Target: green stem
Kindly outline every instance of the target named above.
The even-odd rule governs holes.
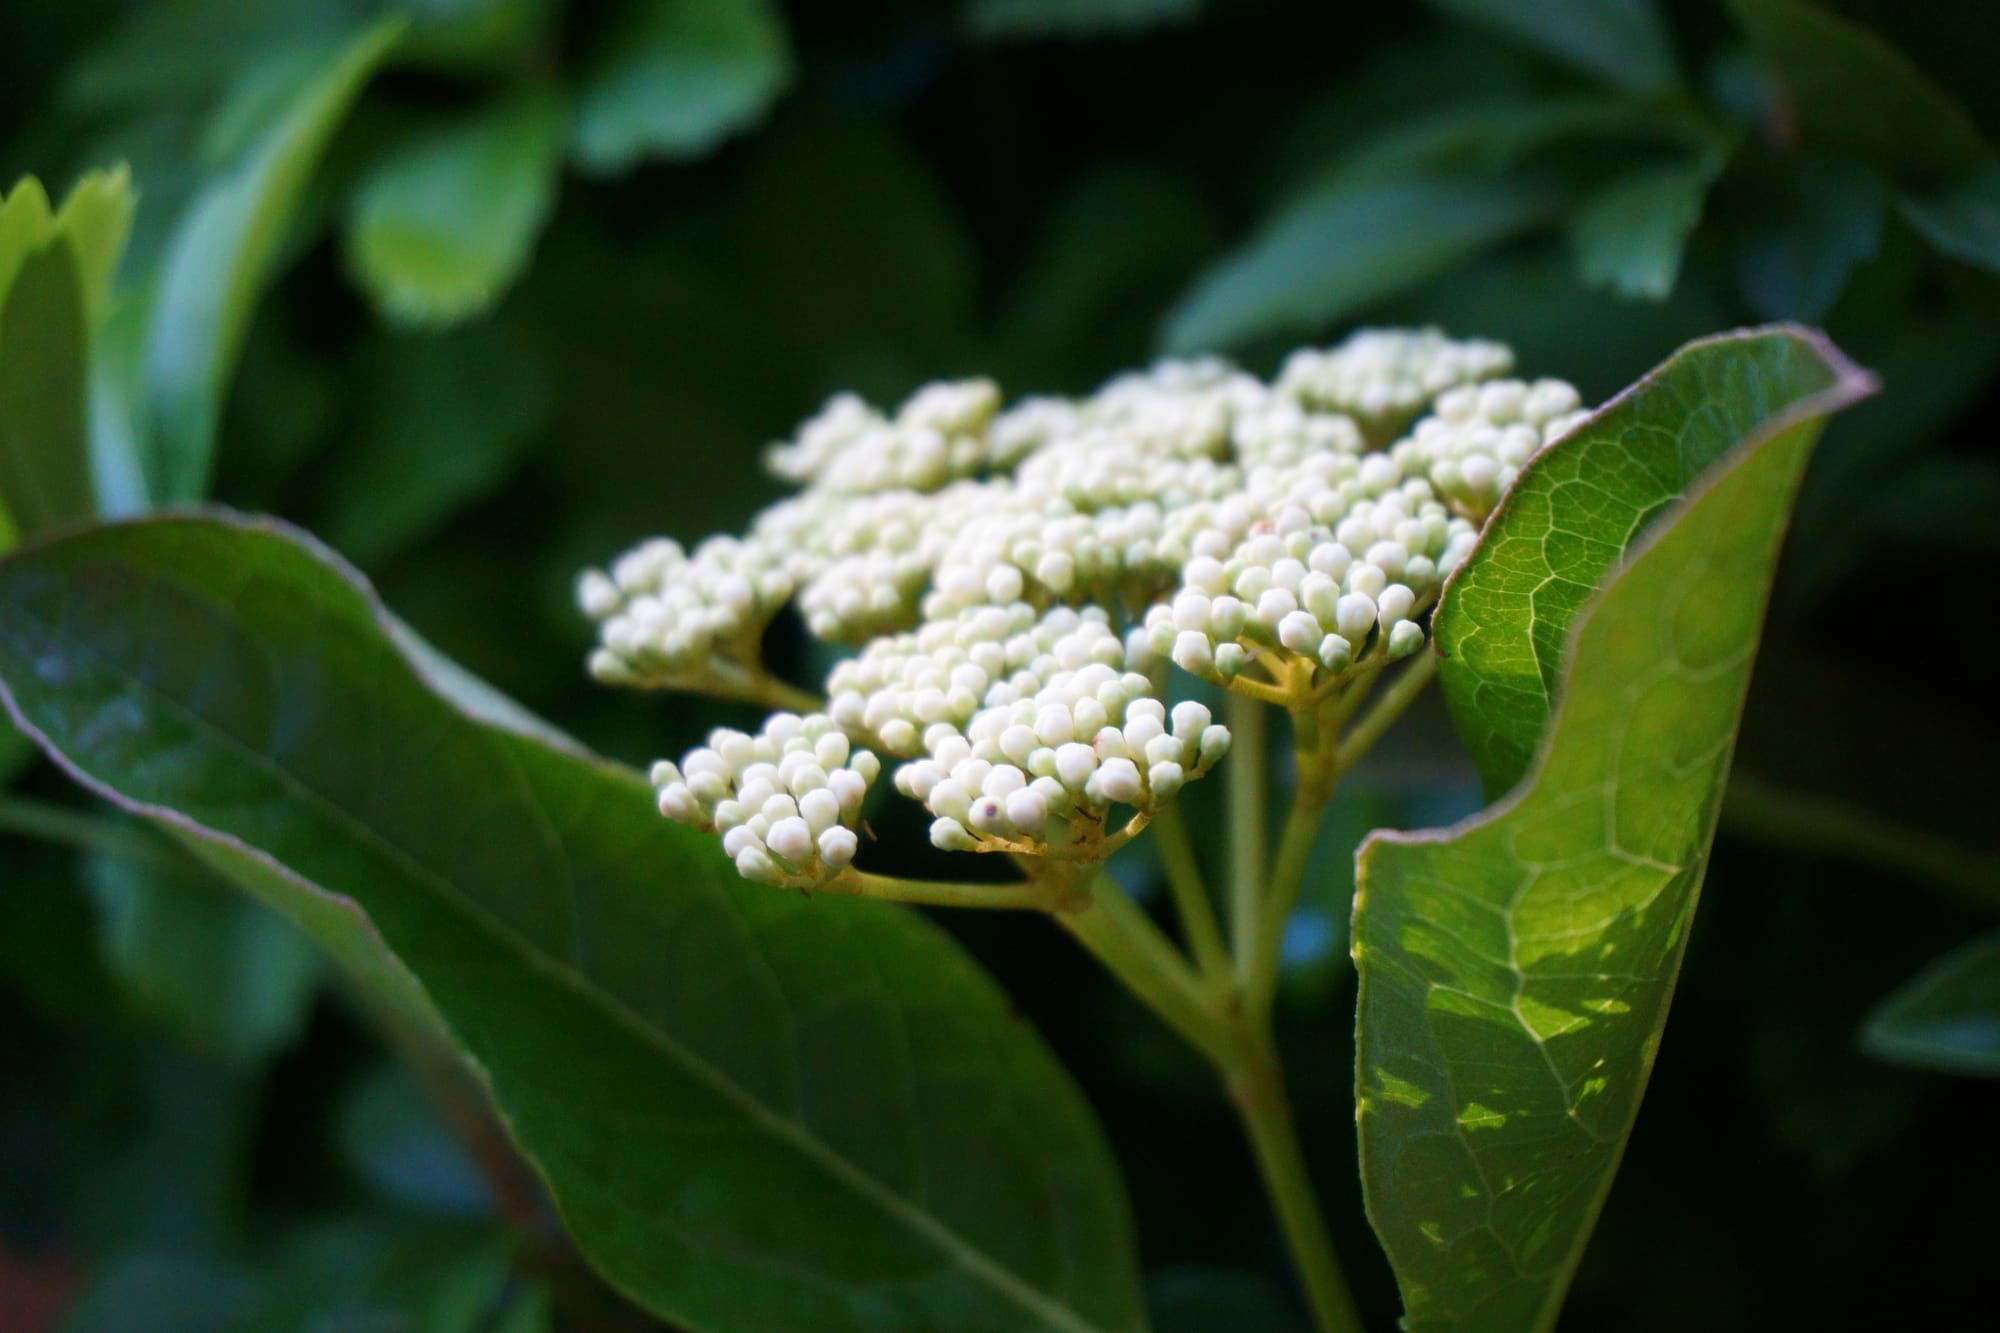
[[[1739,769],[1730,776],[1721,815],[1723,826],[1731,831],[1791,847],[1802,847],[1851,859],[1922,880],[1967,905],[1988,912],[2000,907],[2000,857],[1969,850],[1923,832],[1901,827],[1846,802],[1783,787]]]
[[[843,872],[827,885],[825,891],[928,906],[993,909],[1039,909],[1051,906],[1051,886],[1038,881],[976,884],[947,881],[910,880],[850,869]]]
[[[105,816],[86,814],[54,803],[12,796],[0,798],[0,832],[68,845],[76,848],[172,868],[186,868],[187,863],[173,848],[137,824]]]
[[[1352,768],[1421,694],[1436,674],[1438,659],[1433,652],[1420,651],[1415,658],[1340,741],[1333,759],[1333,776],[1335,780]]]
[[[1169,940],[1128,895],[1106,876],[1100,876],[1092,886],[1088,904],[1080,910],[1057,910],[1051,915],[1145,1004],[1213,1062],[1228,1059],[1231,1034],[1193,970]]]
[[[1325,799],[1311,799],[1301,787],[1288,813],[1273,862],[1268,895],[1258,922],[1258,932],[1252,956],[1252,969],[1243,986],[1247,1012],[1259,1023],[1269,1016],[1277,988],[1285,927],[1302,893],[1306,869],[1321,825]]]
[[[1280,1064],[1266,1024],[1256,1019],[1254,1029],[1238,1039],[1239,1064],[1225,1073],[1231,1097],[1248,1136],[1261,1175],[1307,1295],[1319,1333],[1359,1333],[1363,1326],[1312,1188],[1285,1087]]]
[[[1252,971],[1264,886],[1268,756],[1267,751],[1268,721],[1266,705],[1233,692],[1227,696],[1226,718],[1231,734],[1232,755],[1227,766],[1227,794],[1230,854],[1231,934],[1238,978],[1247,978]]]
[[[1190,950],[1201,971],[1208,977],[1227,976],[1232,965],[1194,850],[1177,802],[1169,802],[1157,811],[1152,821],[1156,846]]]

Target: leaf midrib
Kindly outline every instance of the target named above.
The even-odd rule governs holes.
[[[110,661],[99,651],[16,606],[16,611],[41,626],[50,637],[95,660],[119,680],[149,696],[271,775],[274,781],[316,807],[444,899],[522,957],[526,963],[563,984],[693,1074],[768,1133],[936,1246],[956,1265],[1054,1328],[1074,1333],[1109,1333],[1014,1273],[926,1209],[904,1198],[835,1150],[800,1121],[775,1111],[720,1069],[647,1020],[571,966],[547,953],[422,861],[261,750],[214,723],[172,695]],[[181,812],[201,835],[235,837]],[[445,700],[437,701],[462,721],[478,727]],[[350,895],[322,886],[323,890],[354,903]]]

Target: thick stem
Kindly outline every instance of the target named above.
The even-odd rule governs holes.
[[[1238,977],[1247,978],[1251,971],[1264,887],[1268,755],[1267,750],[1268,719],[1266,706],[1233,692],[1227,697],[1226,716],[1231,735],[1232,754],[1227,769],[1230,858],[1231,934]]]
[[[1157,812],[1153,821],[1155,843],[1190,951],[1203,974],[1213,978],[1227,975],[1232,964],[1178,804],[1170,801]]]
[[[1318,1333],[1359,1333],[1363,1326],[1313,1191],[1268,1025],[1258,1018],[1251,1029],[1237,1036],[1239,1064],[1225,1071],[1229,1092],[1249,1139],[1260,1172],[1306,1292]]]
[[[1143,911],[1108,877],[1100,876],[1091,889],[1088,903],[1079,910],[1056,910],[1051,915],[1144,1003],[1213,1062],[1227,1059],[1231,1034],[1188,962]]]

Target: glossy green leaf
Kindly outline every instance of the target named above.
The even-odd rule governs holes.
[[[1868,1017],[1860,1033],[1863,1048],[1883,1061],[1946,1073],[2000,1077],[2000,932],[1985,934],[1932,963],[1882,1001]]]
[[[1705,198],[1725,160],[1718,154],[1691,161],[1643,168],[1623,176],[1583,205],[1570,221],[1570,236],[1581,274],[1586,281],[1629,297],[1661,301],[1672,291],[1678,277],[1686,244],[1700,217]]]
[[[1420,176],[1351,182],[1340,179],[1285,208],[1251,240],[1208,272],[1169,315],[1163,341],[1174,353],[1223,349],[1259,336],[1311,333],[1373,302],[1405,291],[1546,218],[1554,204],[1548,192],[1521,179],[1464,179]]]
[[[1202,0],[971,0],[966,12],[967,26],[975,36],[991,39],[1013,39],[1131,33],[1167,23],[1190,21],[1200,9]]]
[[[327,145],[366,81],[405,28],[402,18],[384,18],[346,41],[328,45],[314,73],[296,88],[236,161],[207,183],[179,222],[165,253],[143,354],[143,382],[151,459],[148,471],[155,499],[170,503],[195,501],[206,493],[224,395],[256,303],[268,282],[303,192]]]
[[[1694,342],[1611,402],[1526,467],[1490,522],[1481,542],[1448,583],[1434,624],[1443,693],[1490,796],[1506,791],[1522,776],[1542,735],[1563,671],[1564,653],[1580,609],[1646,528],[1737,443],[1844,383],[1845,366],[1813,335],[1776,328]]]
[[[1655,0],[1540,0],[1526,4],[1513,0],[1433,0],[1439,7],[1457,16],[1502,30],[1562,61],[1626,89],[1641,93],[1658,93],[1672,88],[1679,80],[1671,40]]]
[[[640,776],[474,719],[428,688],[353,575],[275,526],[240,520],[165,518],[99,530],[16,555],[0,566],[0,694],[50,752],[92,789],[171,828],[409,1005],[421,995],[487,1079],[513,1135],[544,1177],[577,1243],[612,1281],[656,1313],[699,1330],[1131,1329],[1141,1326],[1129,1225],[1115,1167],[1083,1100],[996,987],[930,922],[890,905],[756,890],[737,879],[714,843],[657,817]]]
[[[319,953],[289,922],[263,905],[234,892],[190,866],[182,873],[157,865],[99,855],[83,861],[84,879],[97,906],[102,946],[108,967],[136,1002],[183,1041],[242,1065],[286,1047],[299,1035],[322,972]]]
[[[1551,1327],[1615,1172],[1651,1070],[1698,894],[1791,497],[1825,417],[1869,390],[1869,381],[1825,342],[1799,333],[1726,335],[1683,351],[1525,472],[1486,535],[1486,560],[1446,597],[1489,599],[1497,581],[1512,595],[1507,621],[1481,620],[1487,636],[1504,627],[1531,670],[1541,641],[1536,582],[1598,597],[1569,613],[1560,694],[1527,777],[1505,800],[1453,828],[1373,835],[1359,851],[1354,953],[1360,978],[1356,1096],[1364,1188],[1371,1218],[1396,1270],[1410,1330],[1544,1330]],[[1627,543],[1683,464],[1721,434],[1721,454],[1613,572]],[[1530,536],[1559,563],[1523,560]]]
[[[1981,134],[1963,108],[1910,62],[1867,29],[1805,0],[1731,0],[1731,6],[1756,52],[1768,62],[1782,82],[1789,120],[1794,119],[1808,142],[1861,155],[1898,178],[1939,180],[1976,169],[1991,156]]]
[[[89,517],[94,509],[88,430],[89,336],[86,296],[75,249],[66,236],[57,234],[21,255],[11,284],[0,290],[0,499],[20,537]]]
[[[632,0],[587,70],[577,94],[570,143],[579,165],[594,172],[613,173],[629,169],[646,156],[696,157],[760,119],[791,78],[791,62],[783,21],[770,0]]]
[[[1945,189],[1919,195],[1905,195],[1900,202],[1903,218],[1940,253],[1994,272],[2000,272],[2000,163],[1989,165],[1960,182]]]
[[[555,196],[563,131],[561,106],[552,96],[529,94],[481,108],[460,123],[417,137],[377,163],[358,187],[346,235],[347,262],[386,318],[403,324],[429,326],[451,324],[491,307],[523,270]]]

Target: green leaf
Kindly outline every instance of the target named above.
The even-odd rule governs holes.
[[[1731,6],[1754,49],[1773,67],[1790,102],[1786,119],[1795,119],[1807,142],[1863,156],[1897,178],[1935,181],[1977,169],[1992,155],[1966,110],[1899,53],[1863,27],[1802,0],[1731,0]]]
[[[1695,905],[1791,496],[1825,417],[1869,390],[1869,381],[1825,342],[1800,332],[1730,334],[1686,349],[1525,470],[1450,598],[1502,613],[1475,622],[1488,639],[1504,633],[1535,685],[1543,619],[1531,590],[1541,581],[1579,597],[1601,583],[1602,592],[1578,613],[1561,662],[1563,687],[1530,773],[1507,799],[1453,828],[1373,835],[1359,851],[1354,950],[1359,974],[1357,1101],[1365,1200],[1398,1277],[1410,1330],[1544,1330],[1552,1326],[1631,1129],[1659,1041]],[[1689,458],[1713,449],[1721,455],[1615,572],[1612,565]]]
[[[1726,161],[1721,155],[1708,155],[1696,160],[1644,168],[1628,173],[1583,205],[1570,224],[1570,236],[1583,280],[1630,298],[1662,300],[1674,289],[1688,239],[1698,222],[1707,192]]]
[[[1944,190],[1919,195],[1906,193],[1900,201],[1901,214],[1920,235],[1942,254],[1996,272],[2000,272],[2000,163],[1991,163],[1971,176]]]
[[[1883,177],[1867,165],[1847,160],[1793,157],[1769,165],[1754,214],[1738,244],[1734,263],[1739,287],[1753,310],[1763,318],[1813,320],[1824,316],[1841,294],[1854,268],[1877,253],[1885,221],[1888,196]]]
[[[1864,1049],[1884,1061],[1943,1073],[2000,1077],[2000,932],[1985,934],[1932,963],[1882,1001],[1866,1019],[1859,1038]]]
[[[457,510],[503,482],[547,422],[552,395],[542,365],[519,339],[487,323],[446,335],[386,339],[372,347],[364,366],[364,404],[351,441],[342,451],[322,493],[325,537],[337,548],[363,564],[384,559],[423,539]]]
[[[1179,353],[1227,348],[1260,336],[1309,334],[1369,304],[1412,288],[1543,220],[1554,207],[1550,193],[1525,180],[1411,176],[1355,182],[1341,180],[1314,192],[1280,212],[1253,239],[1211,269],[1169,315],[1163,339],[1169,350]]]
[[[10,287],[0,293],[0,492],[13,526],[22,537],[89,517],[94,509],[88,428],[89,342],[85,292],[74,246],[58,233],[22,255]]]
[[[236,1064],[247,1064],[288,1046],[300,1033],[321,975],[319,954],[285,918],[198,873],[177,873],[159,866],[99,855],[84,860],[83,875],[98,909],[102,944],[108,967],[142,1008],[161,1020],[181,1039]]]
[[[1439,7],[1461,18],[1482,23],[1508,33],[1562,61],[1635,93],[1659,93],[1672,89],[1679,80],[1669,33],[1653,0],[1541,0],[1527,5],[1514,0],[1433,0]]]
[[[563,110],[554,97],[533,92],[485,106],[455,125],[421,135],[380,160],[358,187],[346,236],[348,262],[386,319],[410,326],[449,325],[491,307],[524,269],[554,197],[560,161]]]
[[[1442,692],[1491,798],[1513,787],[1529,766],[1564,674],[1565,652],[1581,609],[1648,527],[1737,444],[1836,389],[1844,403],[1861,395],[1851,372],[1821,340],[1796,330],[1776,329],[1713,338],[1692,344],[1607,404],[1526,467],[1497,510],[1476,548],[1447,584],[1434,623]]]
[[[102,318],[110,302],[113,282],[126,246],[138,200],[128,167],[122,166],[89,172],[74,185],[54,218],[54,228],[67,236],[76,253],[87,309],[93,323]]]
[[[1131,1329],[1141,1326],[1129,1224],[1115,1166],[1082,1098],[996,988],[943,933],[919,916],[885,904],[756,890],[738,879],[714,842],[657,817],[641,776],[476,720],[430,690],[384,630],[381,610],[351,574],[268,522],[173,517],[95,530],[0,563],[0,695],[45,748],[91,789],[172,828],[409,1006],[425,998],[489,1084],[511,1132],[544,1178],[577,1243],[616,1285],[660,1315],[700,1330]]]
[[[992,40],[1135,33],[1152,27],[1194,19],[1203,0],[971,0],[966,12],[966,26],[975,37]]]
[[[380,1195],[419,1209],[448,1215],[477,1216],[492,1210],[491,1193],[460,1141],[448,1131],[405,1069],[386,1064],[363,1078],[346,1099],[339,1118],[339,1136],[345,1153],[357,1171]]]
[[[366,81],[405,28],[403,19],[390,15],[343,42],[329,46],[315,73],[299,85],[239,159],[201,189],[168,242],[144,349],[143,380],[152,457],[148,470],[155,499],[168,503],[187,503],[205,495],[224,395],[256,302],[270,279],[288,226],[320,157]]]
[[[617,26],[588,69],[578,93],[571,130],[571,149],[580,166],[597,173],[626,171],[648,156],[696,157],[761,119],[792,76],[784,23],[769,0],[631,0]]]

